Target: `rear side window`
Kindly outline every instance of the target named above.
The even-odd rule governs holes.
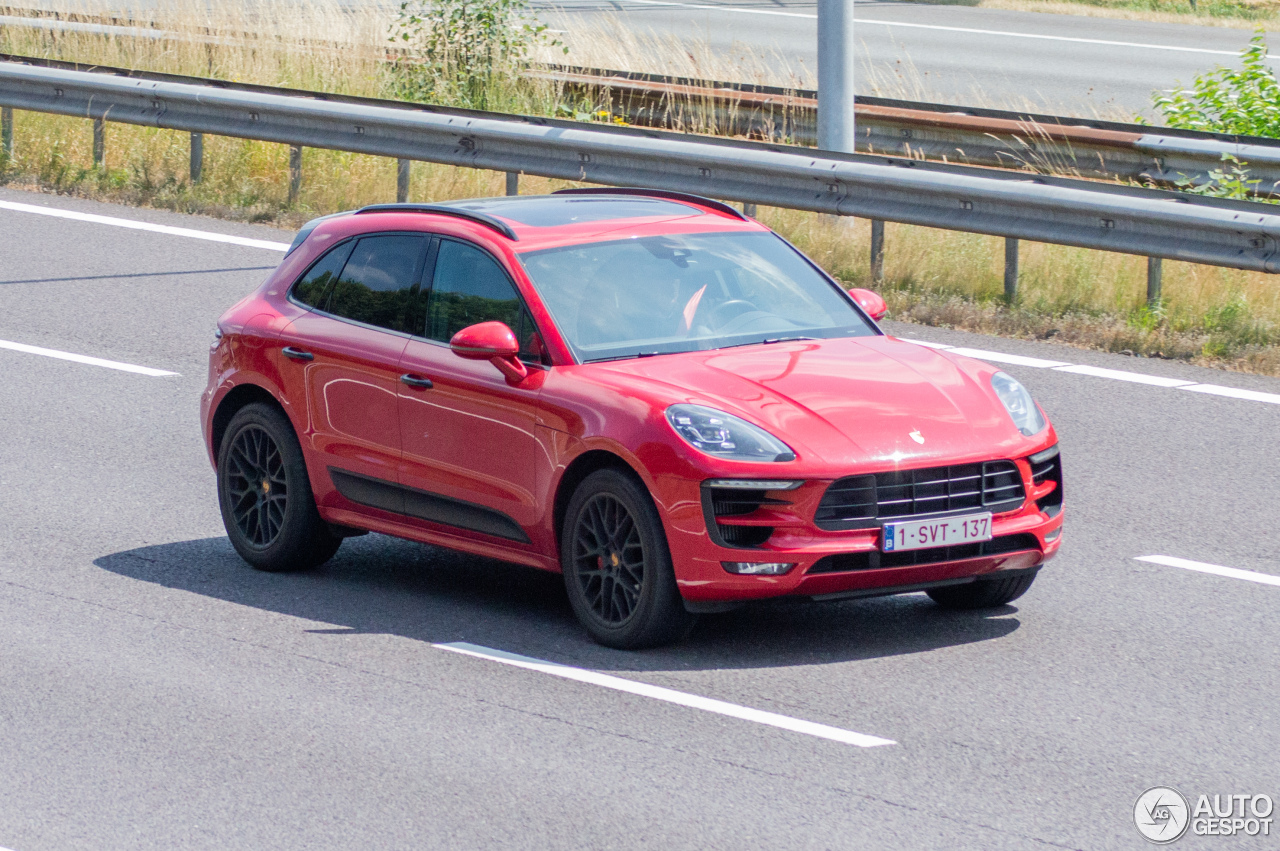
[[[334,315],[399,332],[414,333],[421,324],[421,262],[428,240],[426,236],[404,235],[378,235],[359,239],[329,295],[326,311]]]
[[[439,245],[428,307],[426,337],[446,343],[461,329],[480,322],[501,321],[519,335],[521,331],[522,304],[506,273],[492,257],[479,248],[444,238]]]
[[[324,309],[330,287],[336,279],[354,246],[354,242],[348,242],[333,249],[326,254],[308,270],[296,284],[291,293],[295,300],[310,307]]]

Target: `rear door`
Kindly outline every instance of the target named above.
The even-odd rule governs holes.
[[[323,506],[351,509],[349,502],[395,512],[401,511],[398,483],[401,448],[398,407],[399,361],[409,339],[408,328],[420,326],[423,311],[421,278],[430,237],[420,234],[378,234],[356,238],[333,249],[306,273],[290,295],[313,308],[286,327],[279,340],[287,397],[306,409],[295,411],[306,422],[301,439],[309,446],[312,483]],[[322,486],[331,479],[334,489]]]
[[[430,382],[431,386],[401,384],[399,405],[403,452],[401,480],[406,487],[406,513],[419,519],[522,543],[528,541],[524,529],[536,524],[541,508],[535,496],[536,469],[543,452],[534,433],[535,407],[544,374],[540,356],[540,339],[512,282],[499,262],[481,247],[459,240],[440,238],[434,256],[425,328],[405,349],[400,369],[411,377]],[[492,320],[503,321],[516,332],[530,375],[522,384],[513,387],[490,362],[461,359],[447,345],[454,333],[469,325]]]

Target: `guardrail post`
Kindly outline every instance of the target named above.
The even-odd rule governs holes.
[[[96,118],[93,122],[93,162],[95,167],[103,167],[105,158],[105,120],[102,118]]]
[[[519,172],[506,172],[506,196],[515,196],[519,194]]]
[[[290,147],[289,168],[289,181],[288,202],[291,206],[296,203],[300,192],[302,173],[302,147],[294,145]]]
[[[758,213],[757,204],[748,202],[743,204],[743,214],[751,218],[756,218]]]
[[[408,198],[411,174],[411,160],[402,158],[397,160],[397,176],[396,203],[406,203]]]
[[[884,277],[884,220],[872,219],[871,224],[870,264],[871,278],[873,285],[879,285],[883,283]]]
[[[1005,255],[1004,288],[1006,302],[1011,304],[1016,300],[1019,274],[1019,239],[1008,237],[1005,240]]]
[[[1147,257],[1147,306],[1154,308],[1160,303],[1162,295],[1162,259],[1158,257]]]
[[[189,174],[191,183],[196,184],[200,183],[202,179],[203,157],[203,134],[194,132],[190,134],[190,153]]]
[[[13,108],[4,106],[0,111],[0,152],[7,162],[12,160],[14,153],[14,123]]]

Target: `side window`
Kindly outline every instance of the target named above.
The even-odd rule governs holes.
[[[412,333],[418,329],[413,315],[421,315],[417,308],[421,290],[418,269],[428,237],[413,235],[378,235],[362,238],[357,242],[328,299],[327,311],[338,316],[396,331]]]
[[[310,307],[324,309],[329,289],[348,258],[354,245],[354,241],[336,247],[323,256],[296,282],[291,293],[294,299]]]
[[[426,337],[447,343],[457,331],[474,324],[487,321],[502,321],[516,333],[523,349],[526,345],[525,327],[531,334],[534,326],[527,318],[518,295],[504,270],[491,256],[476,247],[452,240],[442,239],[439,246],[428,306]]]

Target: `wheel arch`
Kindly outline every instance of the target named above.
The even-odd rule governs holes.
[[[237,386],[228,391],[219,403],[212,417],[210,438],[212,455],[216,458],[228,425],[237,412],[251,404],[259,402],[268,404],[278,409],[288,417],[284,408],[272,393],[260,385],[246,383]]]
[[[553,506],[553,525],[557,552],[559,548],[568,505],[578,487],[588,476],[602,469],[615,469],[631,477],[648,493],[649,489],[642,476],[622,456],[605,449],[593,449],[584,452],[571,462],[561,477],[556,489]]]

